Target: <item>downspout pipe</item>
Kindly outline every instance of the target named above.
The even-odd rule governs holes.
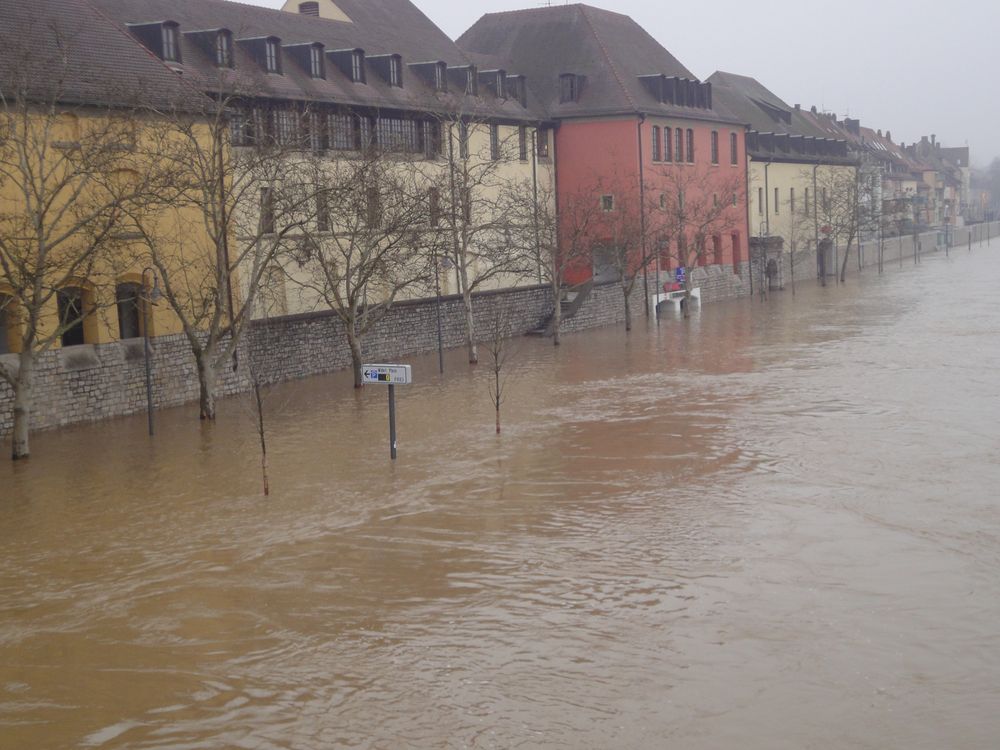
[[[637,124],[638,162],[640,211],[640,259],[643,264],[643,305],[647,318],[649,314],[649,304],[648,267],[646,249],[646,226],[645,203],[644,159],[643,140],[643,127],[646,117],[645,113],[639,112]],[[657,278],[656,283],[659,283]]]

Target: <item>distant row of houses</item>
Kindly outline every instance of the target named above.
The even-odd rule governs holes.
[[[371,322],[396,299],[452,293],[466,301],[470,358],[476,357],[472,294],[488,289],[547,283],[555,289],[593,277],[628,285],[641,272],[710,266],[735,278],[747,275],[755,247],[809,250],[821,242],[905,233],[977,219],[970,197],[968,148],[943,148],[934,136],[906,145],[853,120],[787,104],[753,78],[719,72],[702,81],[628,16],[581,4],[487,14],[453,42],[408,0],[289,0],[280,12],[223,0],[39,0],[29,6],[3,0],[1,33],[7,51],[0,68],[7,123],[36,123],[0,145],[7,175],[0,184],[0,353],[21,354],[20,373],[30,373],[27,352],[84,344],[97,345],[145,334],[187,334],[206,381],[213,381],[246,319],[328,310],[341,317],[354,351]],[[40,214],[30,195],[50,189],[56,177],[63,181]],[[0,372],[17,392],[23,377],[0,361]],[[36,230],[48,220],[61,252]],[[68,232],[70,215],[99,203]],[[34,102],[32,118],[18,117],[21,100]],[[170,304],[151,308],[153,286]],[[107,127],[128,109],[128,127]],[[52,172],[41,167],[55,153],[62,156]],[[83,201],[100,184],[101,201]]]

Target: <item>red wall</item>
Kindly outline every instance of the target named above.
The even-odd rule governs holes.
[[[746,261],[748,239],[746,189],[747,162],[743,127],[731,124],[651,118],[642,123],[640,137],[637,118],[585,122],[563,121],[556,131],[556,150],[559,206],[561,210],[592,192],[595,206],[603,194],[615,194],[618,206],[638,206],[640,190],[638,137],[641,141],[647,207],[662,191],[668,200],[676,200],[677,184],[685,184],[691,201],[710,200],[713,194],[729,204],[725,213],[725,226],[721,232],[722,264],[731,265],[734,260],[734,234],[738,247],[736,262]],[[654,125],[685,130],[689,128],[694,132],[695,162],[653,162],[652,157],[652,129]],[[568,283],[578,283],[590,277],[590,269],[581,267],[566,275]],[[711,133],[714,129],[719,135],[719,164],[711,164]],[[730,132],[737,135],[737,165],[730,164]],[[660,262],[664,266],[677,265],[677,261],[664,256]],[[737,205],[732,207],[732,188],[737,191]]]

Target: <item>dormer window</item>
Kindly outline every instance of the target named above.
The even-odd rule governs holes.
[[[388,79],[390,86],[402,87],[401,57],[394,55],[389,58],[389,75]]]
[[[503,71],[497,71],[496,78],[495,89],[498,98],[506,98],[506,73]]]
[[[365,82],[364,63],[364,52],[360,50],[356,50],[352,52],[351,59],[351,79],[355,82]]]
[[[309,47],[310,73],[311,77],[315,79],[321,79],[325,78],[324,64],[323,47],[319,44],[315,44]]]
[[[265,42],[264,54],[265,70],[269,73],[280,74],[280,49],[279,40],[275,38],[268,38]]]
[[[170,62],[180,62],[179,39],[178,24],[171,22],[167,22],[162,25],[161,35],[162,49],[162,60]]]
[[[578,102],[580,93],[580,78],[575,74],[562,74],[560,77],[560,103]]]
[[[477,95],[477,73],[475,67],[470,66],[466,71],[466,80],[465,93],[468,95]]]
[[[233,68],[232,39],[231,33],[227,30],[221,30],[216,34],[215,45],[215,51],[216,65],[221,68]]]
[[[447,86],[446,63],[437,63],[434,68],[434,80],[435,90],[442,92],[447,91]]]

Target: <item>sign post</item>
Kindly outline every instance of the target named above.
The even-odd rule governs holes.
[[[395,386],[410,384],[412,380],[411,365],[381,364],[364,364],[362,368],[362,383],[367,384],[388,384],[390,451],[391,459],[395,460],[397,456],[397,447],[395,413]]]

